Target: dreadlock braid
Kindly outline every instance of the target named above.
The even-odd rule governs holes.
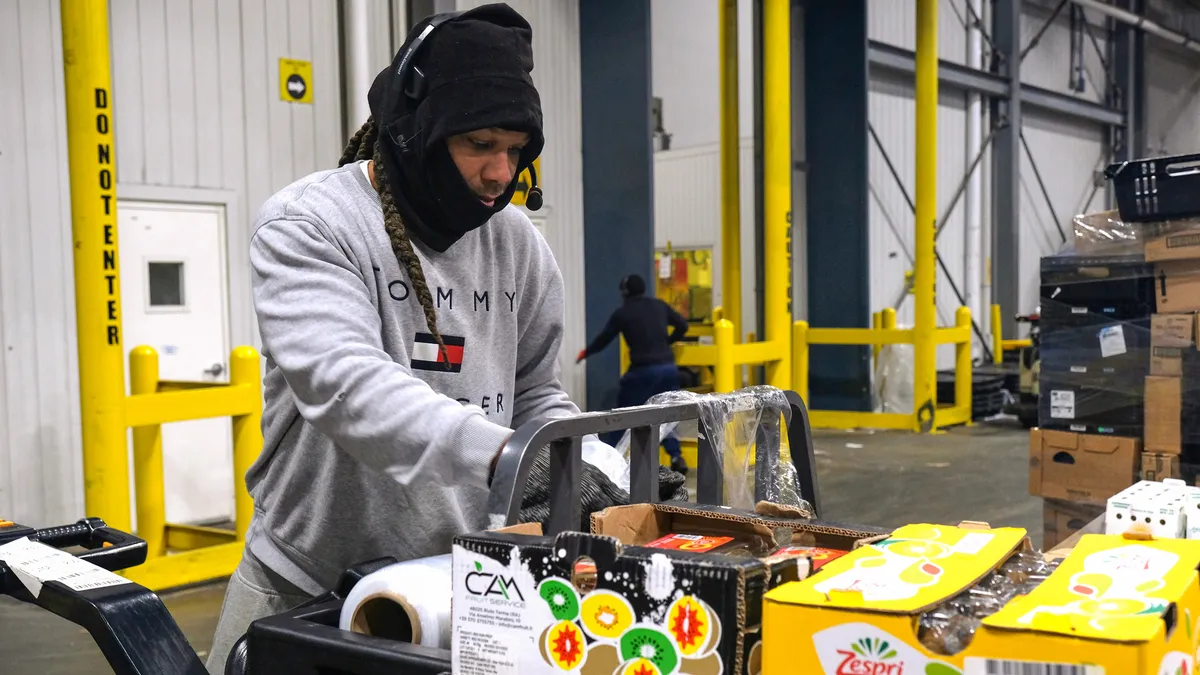
[[[437,327],[434,301],[426,281],[420,261],[411,243],[403,220],[396,206],[382,158],[382,144],[378,140],[378,132],[374,120],[370,118],[350,140],[341,158],[339,166],[352,162],[370,158],[374,163],[375,180],[381,201],[384,218],[384,226],[397,259],[407,270],[415,294],[424,312],[429,331],[435,339],[443,356],[447,370],[451,367],[448,351]]]

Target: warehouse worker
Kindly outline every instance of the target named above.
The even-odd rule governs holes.
[[[425,36],[428,19],[416,25],[392,64],[378,75],[369,92],[372,119],[352,138],[337,169],[315,173],[279,191],[262,206],[250,248],[255,306],[266,360],[263,453],[245,476],[256,506],[242,561],[229,583],[207,668],[219,674],[233,645],[255,619],[282,612],[334,586],[346,567],[385,555],[408,559],[449,553],[454,535],[487,529],[486,505],[491,469],[515,427],[528,421],[579,414],[560,384],[557,362],[565,326],[563,280],[550,248],[525,215],[510,203],[520,175],[543,150],[542,111],[532,77],[531,27],[519,14],[503,4],[480,7],[445,19]],[[415,40],[421,49],[401,67]]]
[[[658,298],[645,296],[646,284],[641,276],[634,274],[622,278],[618,287],[624,303],[614,311],[603,329],[587,347],[579,352],[575,363],[580,363],[589,356],[603,350],[619,335],[623,335],[629,351],[630,366],[619,382],[617,407],[644,405],[653,395],[680,389],[680,381],[671,345],[683,338],[689,327],[687,320],[668,304]],[[673,433],[663,439],[662,445],[670,457],[670,469],[685,474],[689,469],[682,456],[679,442]]]

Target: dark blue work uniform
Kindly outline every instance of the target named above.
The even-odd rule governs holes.
[[[626,298],[623,305],[613,313],[601,333],[591,342],[579,357],[583,358],[602,350],[619,335],[623,335],[629,350],[630,367],[620,380],[617,405],[623,407],[645,404],[653,395],[679,389],[680,382],[671,344],[683,338],[689,327],[686,319],[666,303],[657,298],[639,293]],[[679,441],[673,434],[662,440],[663,447],[672,458],[681,457]],[[668,336],[667,327],[673,329]]]

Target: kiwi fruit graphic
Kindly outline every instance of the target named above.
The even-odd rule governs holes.
[[[542,657],[547,665],[554,665],[546,649],[546,638],[548,634],[553,626],[547,626],[538,639],[539,650]]]
[[[761,675],[762,669],[762,642],[760,641],[755,643],[751,649],[747,658],[747,672],[751,675]]]
[[[621,666],[621,660],[617,649],[614,645],[599,643],[594,643],[588,650],[587,659],[581,671],[581,675],[611,675]]]
[[[621,658],[627,662],[643,659],[653,664],[662,675],[668,675],[675,672],[680,659],[675,647],[668,635],[659,629],[648,626],[639,626],[630,629],[621,636],[620,643]]]
[[[681,673],[688,675],[722,675],[723,671],[723,664],[719,654],[713,653],[706,657],[701,659],[689,660],[685,659],[680,666]],[[761,675],[756,671],[747,671],[752,675]]]
[[[554,618],[558,621],[572,621],[579,617],[580,605],[577,593],[566,581],[552,578],[539,583],[538,594],[548,605]]]
[[[620,665],[613,675],[663,675],[652,662],[646,659],[639,658]]]

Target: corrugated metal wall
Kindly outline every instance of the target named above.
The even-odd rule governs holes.
[[[0,511],[4,517],[33,525],[72,522],[82,513],[82,469],[80,449],[72,251],[66,156],[62,48],[58,1],[25,0],[0,2],[0,186],[0,346]]]
[[[110,0],[115,138],[119,195],[143,185],[170,189],[179,199],[232,199],[228,222],[231,336],[235,344],[258,343],[250,297],[247,251],[250,226],[259,206],[270,194],[307,173],[336,165],[343,144],[337,0]],[[0,510],[35,525],[74,519],[82,512],[77,374],[60,26],[57,1],[0,2],[0,73],[0,169],[4,176],[0,264],[0,330],[4,341],[0,425]],[[314,105],[289,104],[279,99],[279,58],[312,61]]]
[[[1026,155],[1022,155],[1021,222],[1021,307],[1003,311],[1031,311],[1037,306],[1039,258],[1061,247],[1058,225],[1070,236],[1070,217],[1084,207],[1104,144],[1101,129],[1025,110],[1023,131],[1051,199],[1057,227]],[[880,154],[873,146],[871,158],[871,229],[872,306],[878,309],[893,305],[904,282],[904,273],[912,269],[904,250],[913,251],[912,214]],[[912,83],[875,78],[870,96],[870,119],[911,196],[914,190],[915,139],[915,111]],[[972,158],[965,148],[965,95],[946,90],[941,94],[938,121],[938,215],[942,217]],[[1069,91],[1069,15],[1065,9],[1026,56],[1022,65],[1023,81],[1063,92]],[[870,4],[870,38],[910,49],[915,47],[915,1],[875,0]],[[939,58],[950,61],[966,63],[966,33],[959,17],[966,17],[965,3],[943,0],[939,5]],[[938,253],[961,290],[965,257],[964,203],[960,199],[938,241]],[[1089,84],[1082,97],[1097,101],[1105,76],[1095,48],[1087,40],[1084,51]],[[1054,9],[1028,1],[1022,21],[1022,40],[1027,46]],[[938,272],[939,324],[952,324],[957,301],[943,272]],[[990,231],[990,197],[989,154],[980,165],[984,178],[984,232]],[[1103,21],[1097,16],[1088,15],[1100,49],[1105,50]],[[911,301],[906,301],[897,316],[901,323],[912,321]],[[949,348],[938,354],[942,368],[953,363]],[[1102,207],[1103,191],[1093,202],[1093,208]]]
[[[582,171],[582,123],[580,101],[579,13],[577,0],[506,0],[532,25],[535,65],[532,77],[541,94],[546,140],[538,178],[544,190],[544,207],[530,216],[540,225],[562,271],[566,301],[565,338],[559,358],[563,387],[581,407],[586,407],[586,388],[585,369],[574,364],[574,356],[588,341],[585,324]],[[458,0],[459,10],[486,3],[480,0]]]

